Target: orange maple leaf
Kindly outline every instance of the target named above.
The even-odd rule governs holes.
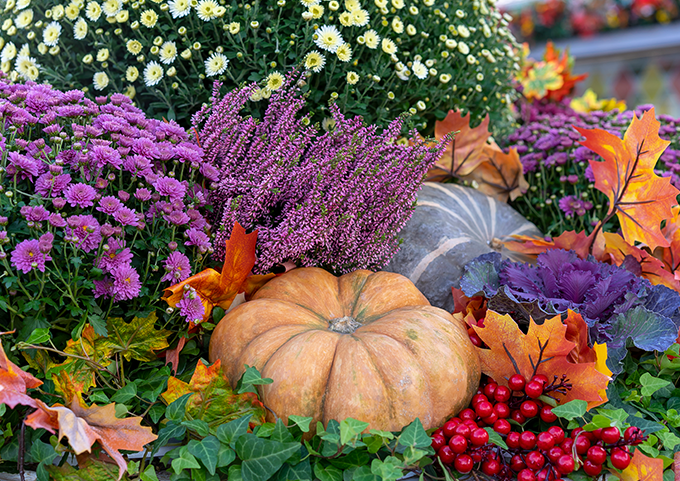
[[[455,137],[446,144],[446,148],[437,162],[428,172],[428,181],[442,181],[457,177],[461,177],[469,174],[474,170],[485,160],[482,155],[484,149],[490,136],[488,129],[489,121],[489,115],[485,116],[484,120],[475,128],[470,128],[470,113],[462,117],[459,110],[450,110],[446,117],[441,121],[435,121],[435,138],[438,142],[451,133],[455,133]]]
[[[567,324],[563,323],[560,315],[545,320],[540,326],[530,320],[528,332],[524,334],[514,320],[508,315],[501,315],[493,311],[488,311],[483,326],[472,326],[487,348],[477,348],[482,366],[482,371],[497,382],[507,385],[507,379],[517,372],[529,380],[534,374],[545,374],[550,380],[555,376],[565,375],[572,388],[565,394],[554,393],[557,402],[566,402],[576,399],[586,400],[590,409],[607,401],[605,390],[610,379],[609,375],[598,370],[598,364],[602,365],[606,356],[606,350],[595,350],[593,355],[583,345],[585,338],[580,334],[584,331],[585,322],[579,314],[569,310],[567,316]]]
[[[103,406],[92,405],[88,407],[82,400],[79,394],[72,398],[70,408],[57,403],[50,407],[41,401],[37,400],[37,410],[29,415],[26,419],[25,424],[35,429],[43,428],[54,434],[58,432],[59,440],[67,436],[70,445],[77,455],[90,451],[97,440],[109,456],[114,459],[119,468],[119,480],[127,469],[127,463],[119,450],[141,451],[145,445],[157,439],[150,427],[141,426],[142,417],[132,417],[124,419],[115,418],[115,407],[113,403]]]
[[[511,148],[507,154],[502,151],[497,147],[487,145],[482,154],[483,162],[470,174],[461,178],[461,180],[478,183],[477,190],[506,203],[509,198],[513,200],[525,193],[529,187],[523,173],[523,167],[518,154],[515,148]]]
[[[586,235],[585,231],[578,232],[572,231],[566,231],[561,234],[549,240],[535,237],[518,235],[512,237],[518,240],[504,242],[505,247],[512,251],[528,255],[535,256],[552,249],[574,250],[577,255],[582,259],[586,259],[590,253],[592,244],[592,254],[600,261],[604,248],[603,239],[600,234],[594,242],[595,231],[589,235]]]
[[[590,164],[595,178],[595,187],[609,197],[609,210],[603,224],[616,213],[619,219],[624,238],[630,245],[638,241],[644,243],[652,249],[658,246],[668,247],[669,243],[660,231],[660,223],[672,216],[671,208],[678,203],[676,199],[680,191],[671,185],[670,178],[657,176],[653,169],[659,157],[670,143],[661,139],[658,135],[660,124],[654,117],[653,107],[640,118],[634,117],[622,140],[614,135],[599,129],[584,129],[575,127],[587,140],[579,142],[604,158],[603,162],[591,160]]]
[[[204,321],[209,320],[213,307],[217,306],[226,310],[240,291],[255,263],[256,257],[255,250],[257,238],[257,230],[247,235],[245,229],[236,222],[233,228],[231,236],[226,242],[225,258],[221,273],[211,268],[206,269],[182,282],[165,289],[163,299],[173,308],[182,298],[185,285],[193,287],[199,295],[204,307]]]
[[[622,481],[660,481],[664,478],[663,473],[663,460],[659,459],[651,458],[645,455],[637,448],[632,457],[631,462],[628,467],[621,472],[611,469],[612,474]]]
[[[43,382],[21,369],[15,364],[9,360],[0,341],[0,404],[6,404],[9,408],[13,408],[18,404],[34,407],[36,407],[36,400],[26,394],[27,390],[39,387]],[[0,336],[14,332],[1,332]]]
[[[680,281],[680,206],[675,206],[672,210],[672,218],[667,221],[665,227],[661,230],[669,245],[667,248],[658,247],[654,252],[654,256],[663,262],[665,270],[673,274],[675,279]]]

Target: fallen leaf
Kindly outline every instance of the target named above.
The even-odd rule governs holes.
[[[21,369],[15,364],[9,360],[2,346],[2,342],[0,341],[0,404],[5,404],[12,409],[18,404],[33,407],[37,406],[36,401],[26,394],[28,389],[36,388],[44,383]],[[7,331],[0,334],[0,339],[2,335],[9,334]]]
[[[265,409],[254,393],[237,394],[232,389],[224,374],[219,360],[210,366],[206,366],[199,359],[189,384],[175,377],[170,377],[168,381],[167,390],[161,394],[164,401],[169,404],[183,396],[192,393],[186,404],[186,413],[190,419],[201,419],[214,426],[220,425],[243,416],[248,413],[253,413],[253,421],[264,422]]]
[[[531,319],[526,335],[521,331],[517,323],[508,315],[501,315],[493,311],[488,311],[484,321],[484,326],[472,326],[487,348],[477,348],[482,366],[482,371],[497,382],[507,385],[507,379],[517,372],[529,379],[535,374],[544,374],[550,379],[557,376],[565,375],[572,387],[565,395],[555,394],[557,402],[566,402],[576,399],[586,400],[590,409],[607,401],[606,395],[602,395],[611,377],[597,370],[597,358],[602,355],[595,351],[596,361],[575,363],[569,360],[582,355],[583,348],[566,338],[568,328],[559,315],[545,320],[540,326]],[[568,311],[569,322],[575,325],[572,331],[580,331],[579,323],[585,323],[579,314]],[[572,353],[576,347],[576,354]]]
[[[256,258],[255,251],[257,236],[257,230],[247,235],[245,229],[236,222],[233,228],[231,237],[226,242],[225,257],[223,267],[221,272],[208,268],[178,284],[165,289],[163,298],[171,307],[175,307],[182,298],[185,284],[193,287],[199,295],[204,306],[204,321],[209,320],[213,307],[217,306],[226,310],[236,296],[242,289],[248,275],[254,266]]]
[[[544,58],[545,61],[558,64],[561,70],[562,80],[562,86],[556,89],[549,91],[547,95],[548,99],[554,102],[560,102],[566,97],[571,94],[577,82],[581,81],[588,77],[587,73],[575,76],[570,73],[573,66],[573,58],[569,55],[568,48],[561,52],[555,48],[553,42],[547,42]]]
[[[186,343],[187,339],[186,337],[181,337],[176,347],[172,349],[168,349],[166,352],[166,360],[165,365],[170,364],[173,374],[177,374],[177,369],[179,365],[179,355],[184,347]]]
[[[664,479],[663,472],[663,460],[659,459],[651,458],[645,455],[637,448],[632,457],[631,463],[626,469],[621,472],[611,469],[612,474],[617,477],[622,481],[660,481]]]
[[[672,210],[673,216],[667,220],[665,227],[662,229],[662,233],[669,243],[669,247],[658,247],[654,252],[654,256],[663,262],[665,270],[673,274],[676,280],[680,280],[680,206],[675,206]]]
[[[619,101],[615,98],[605,99],[597,99],[597,95],[591,89],[587,89],[585,93],[580,97],[572,99],[569,104],[572,109],[578,112],[585,113],[596,111],[610,111],[616,109],[622,111],[626,110],[626,105],[625,101]]]
[[[246,279],[242,286],[242,290],[245,294],[245,298],[248,302],[256,292],[268,282],[272,279],[282,274],[269,273],[262,275],[249,275]]]
[[[127,463],[119,450],[125,450],[138,452],[142,450],[145,445],[157,439],[150,427],[141,426],[142,417],[132,417],[124,419],[115,418],[115,407],[113,403],[103,406],[92,405],[88,407],[79,395],[72,398],[69,408],[60,404],[56,404],[50,407],[41,401],[37,400],[37,410],[29,415],[25,420],[25,424],[35,429],[43,428],[54,434],[58,432],[58,438],[67,437],[70,445],[76,455],[86,452],[90,452],[95,442],[99,442],[102,447],[111,458],[115,460],[119,468],[118,480],[122,478],[127,468]]]
[[[566,231],[559,235],[549,240],[542,238],[538,238],[527,236],[513,236],[516,240],[504,242],[505,247],[512,251],[535,256],[552,249],[574,250],[579,257],[583,259],[588,257],[593,234],[588,236],[585,232]]]
[[[452,287],[452,293],[454,301],[454,314],[459,313],[466,315],[470,314],[474,317],[476,321],[483,319],[487,311],[486,302],[486,298],[483,296],[475,296],[471,298],[466,296],[462,290],[454,287]]]
[[[428,172],[428,180],[441,182],[453,178],[462,177],[471,173],[485,160],[482,155],[490,134],[488,130],[490,116],[486,115],[482,122],[475,128],[470,128],[470,113],[462,116],[458,110],[450,110],[446,117],[441,121],[435,121],[435,139],[440,142],[446,135],[455,134],[454,138],[448,142],[442,155],[432,168]]]
[[[562,74],[563,67],[559,63],[550,61],[541,61],[534,63],[521,80],[521,84],[523,88],[522,94],[529,100],[536,99],[541,99],[547,96],[549,91],[554,91],[560,89],[564,84],[564,80]]]
[[[140,361],[154,361],[158,356],[153,352],[168,348],[167,339],[173,332],[163,329],[155,329],[157,317],[153,311],[147,318],[134,317],[130,323],[126,323],[122,318],[111,318],[107,320],[108,337],[99,339],[101,344],[114,355],[120,353],[128,362],[132,359]]]
[[[523,174],[523,167],[518,154],[515,148],[511,148],[507,154],[492,146],[485,146],[482,156],[484,160],[471,174],[460,178],[465,181],[476,182],[478,190],[503,202],[507,202],[509,197],[512,201],[526,192],[529,186]]]
[[[601,156],[605,161],[590,160],[590,164],[595,178],[595,187],[606,195],[609,200],[608,216],[617,215],[620,223],[624,239],[632,245],[638,240],[653,249],[658,246],[668,247],[669,243],[660,231],[660,223],[672,216],[672,207],[678,203],[676,199],[680,191],[671,185],[670,178],[657,176],[653,170],[658,159],[670,142],[662,140],[658,135],[660,124],[654,117],[653,108],[643,114],[641,119],[634,117],[622,140],[606,131],[599,129],[585,129],[574,127],[587,139],[579,143]]]

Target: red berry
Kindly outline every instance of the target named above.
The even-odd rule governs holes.
[[[624,440],[627,442],[636,437],[640,431],[639,428],[638,428],[634,426],[630,426],[625,430],[624,435]]]
[[[456,456],[449,446],[443,446],[437,453],[438,457],[441,459],[442,463],[449,465],[454,462]]]
[[[590,447],[591,443],[589,439],[583,435],[579,435],[574,441],[576,452],[580,455],[585,455]]]
[[[498,419],[493,425],[493,427],[494,431],[500,434],[505,435],[509,434],[512,428],[510,423],[507,420],[503,419]]]
[[[537,445],[538,449],[545,451],[549,450],[551,448],[555,445],[555,438],[548,432],[543,432],[538,435],[537,440]]]
[[[477,451],[474,451],[470,453],[470,455],[474,463],[479,463],[481,462],[483,457],[481,452]]]
[[[553,464],[556,463],[559,458],[564,454],[565,454],[563,450],[559,447],[558,446],[554,446],[548,450],[547,455],[549,459]]]
[[[518,448],[520,445],[520,433],[515,431],[509,433],[506,440],[506,444],[507,444],[509,448],[514,449]]]
[[[498,418],[499,418],[497,414],[495,412],[491,412],[493,413],[487,417],[483,418],[483,421],[488,425],[493,425]]]
[[[538,375],[533,376],[531,380],[531,381],[535,381],[539,382],[543,385],[549,384],[548,383],[548,379],[545,375],[541,374],[536,374]]]
[[[473,329],[472,331],[474,332],[470,332],[472,328],[468,329],[468,333],[470,340],[474,346],[478,347],[482,347],[483,346],[483,342],[481,339]]]
[[[592,431],[591,432],[591,437],[592,435],[591,441],[595,439],[596,440],[601,438],[602,428],[599,428]]]
[[[526,383],[526,379],[522,375],[518,374],[514,374],[509,378],[508,383],[509,388],[514,391],[519,391],[523,390]]]
[[[564,454],[559,458],[555,464],[555,467],[559,473],[563,475],[567,475],[574,471],[575,467],[575,463],[573,458],[571,454]]]
[[[602,466],[603,465],[594,463],[590,460],[586,459],[583,465],[583,470],[587,475],[592,476],[596,476],[600,474],[602,470]]]
[[[454,427],[454,434],[457,434],[467,438],[470,436],[471,430],[470,426],[466,424],[460,424]]]
[[[509,407],[506,403],[502,402],[498,402],[494,407],[494,411],[497,415],[499,418],[503,418],[504,419],[509,417],[511,412]]]
[[[494,476],[500,472],[502,466],[499,461],[495,460],[490,460],[483,462],[481,468],[484,473],[489,476]]]
[[[468,425],[471,429],[474,429],[478,427],[476,422],[473,420],[468,420],[465,420],[462,424]]]
[[[535,417],[538,413],[538,406],[536,402],[532,401],[524,401],[521,406],[520,409],[521,414],[527,418]]]
[[[565,438],[565,434],[563,429],[561,427],[557,426],[552,426],[546,431],[548,432],[552,435],[555,440],[556,444],[559,444],[563,442]]]
[[[434,436],[437,435],[444,435],[443,432],[442,428],[440,428],[435,431],[434,431],[432,435]]]
[[[536,436],[533,432],[529,431],[525,431],[520,434],[520,446],[524,449],[534,449],[536,445]]]
[[[506,403],[504,402],[510,401],[509,400],[511,396],[511,392],[509,388],[505,386],[498,386],[495,391],[494,396],[494,398],[496,402],[501,402]]]
[[[554,470],[549,467],[545,467],[536,473],[536,477],[537,481],[554,481],[556,477],[555,474]]]
[[[587,459],[595,464],[600,465],[605,463],[607,458],[607,452],[600,446],[591,446],[587,452]]]
[[[631,457],[629,453],[619,448],[614,448],[610,454],[610,458],[612,465],[616,468],[621,470],[626,469],[629,465],[631,461]]]
[[[602,429],[601,438],[604,443],[609,444],[613,444],[619,441],[621,436],[620,430],[616,427],[610,427]]]
[[[571,433],[571,438],[573,438],[575,439],[578,434],[584,431],[584,429],[580,427],[573,429]]]
[[[552,412],[552,407],[548,405],[544,405],[540,410],[540,419],[547,423],[552,423],[556,421],[557,420],[557,416]]]
[[[454,466],[456,470],[463,474],[469,473],[472,469],[474,464],[472,457],[466,454],[461,454],[456,457],[454,462]]]
[[[450,439],[448,444],[452,451],[456,454],[460,454],[464,453],[467,449],[468,443],[466,438],[460,434],[456,434]]]
[[[525,387],[525,392],[530,398],[535,399],[539,397],[543,394],[543,384],[537,381],[532,381],[527,383]]]
[[[459,424],[459,422],[455,422],[453,419],[446,422],[443,427],[443,435],[447,438],[449,438],[454,435],[455,429]]]
[[[493,398],[495,391],[498,386],[498,384],[494,382],[491,382],[484,387],[484,392],[486,396],[490,399]]]
[[[571,438],[566,438],[560,445],[560,447],[565,453],[570,454],[572,451],[573,443],[573,439]]]
[[[536,477],[533,471],[529,469],[524,469],[518,473],[517,476],[517,481],[536,481]]]
[[[490,402],[486,401],[480,401],[475,407],[476,412],[479,417],[484,418],[491,415],[494,411],[494,407]]]
[[[545,457],[538,451],[530,451],[525,457],[525,462],[528,468],[535,471],[540,469],[544,466],[545,462]]]
[[[519,424],[524,424],[526,421],[526,417],[519,411],[521,410],[513,410],[510,417],[511,419]]]
[[[526,468],[526,465],[521,455],[517,454],[512,456],[510,463],[510,467],[513,471],[518,472]]]
[[[483,394],[477,394],[472,398],[471,405],[475,408],[477,404],[483,401],[488,401],[488,398]]]
[[[447,444],[446,439],[443,435],[434,435],[432,438],[431,445],[434,450],[437,451]]]
[[[468,420],[474,420],[476,417],[476,412],[471,409],[467,408],[465,409],[459,413],[458,417],[463,421]]]
[[[477,446],[481,446],[487,443],[489,439],[489,433],[484,429],[480,428],[475,430],[471,432],[470,439],[471,443]]]

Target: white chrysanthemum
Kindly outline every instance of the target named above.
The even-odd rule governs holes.
[[[148,9],[141,13],[140,18],[140,23],[148,28],[152,28],[156,25],[158,18],[158,14],[154,10]]]
[[[368,48],[372,49],[376,49],[378,46],[380,41],[380,37],[375,30],[372,29],[367,31],[363,34],[365,44]]]
[[[173,63],[176,58],[178,53],[177,48],[175,42],[168,41],[163,43],[161,47],[160,46],[159,58],[161,62],[168,65]]]
[[[96,1],[91,1],[87,3],[85,15],[91,21],[96,21],[100,18],[102,11],[101,7]]]
[[[150,61],[146,66],[143,73],[144,77],[145,84],[148,86],[155,86],[162,80],[164,72],[160,64],[154,61]]]
[[[137,40],[128,40],[126,43],[126,47],[129,52],[133,55],[137,55],[141,52],[142,48],[142,44]]]
[[[74,21],[77,19],[80,13],[80,8],[81,8],[77,2],[71,2],[70,4],[66,6],[65,11],[65,15],[69,20]]]
[[[344,43],[344,44],[337,48],[336,54],[339,60],[343,62],[347,62],[351,60],[352,56],[352,51],[350,46],[348,43]]]
[[[219,5],[215,0],[201,0],[196,7],[196,12],[198,17],[202,20],[206,22],[218,17]]]
[[[273,71],[275,72],[270,73],[267,79],[267,83],[266,87],[272,91],[276,90],[282,87],[284,83],[285,79],[283,75],[277,71]]]
[[[338,20],[339,18],[340,23],[345,27],[351,27],[353,24],[353,20],[352,16],[350,12],[344,12],[340,14]]]
[[[352,20],[354,26],[362,27],[368,24],[370,20],[370,16],[367,10],[359,8],[351,11]]]
[[[385,37],[382,41],[381,46],[382,50],[389,55],[391,55],[397,52],[397,47],[395,43],[390,39]]]
[[[30,56],[30,49],[28,45],[29,44],[24,44],[20,49],[17,54],[17,57],[22,56]]]
[[[422,62],[418,61],[414,61],[412,65],[412,71],[415,76],[419,79],[423,79],[427,78],[428,74],[428,70],[427,68]]]
[[[347,73],[346,79],[347,83],[351,85],[355,85],[359,80],[359,76],[356,72],[352,71],[351,71]]]
[[[338,47],[344,43],[342,36],[339,31],[335,26],[324,25],[317,30],[315,34],[316,36],[315,42],[318,47],[329,52],[334,53],[337,51]]]
[[[93,77],[93,85],[95,90],[102,90],[107,87],[109,83],[109,79],[108,75],[104,72],[96,72]]]
[[[322,54],[317,51],[312,51],[306,55],[305,60],[305,68],[314,72],[317,73],[321,71],[325,65],[325,58]]]
[[[362,7],[360,3],[359,0],[345,0],[345,6],[346,10],[351,12]]]
[[[318,5],[320,2],[320,0],[300,0],[300,2],[303,6],[308,7],[312,5]]]
[[[139,73],[138,69],[134,66],[128,66],[126,70],[126,79],[128,82],[132,82],[136,81],[139,75]]]
[[[466,42],[461,41],[459,43],[458,41],[457,47],[460,53],[464,55],[465,55],[469,54],[470,50],[469,46],[465,43]]]
[[[324,7],[320,5],[313,5],[309,7],[309,12],[312,16],[313,19],[318,19],[322,17],[324,12]]]
[[[204,63],[206,71],[206,75],[210,77],[219,75],[223,73],[226,69],[228,65],[228,60],[226,56],[220,53],[213,53]]]
[[[15,25],[18,29],[22,29],[28,27],[31,23],[33,19],[34,15],[32,10],[28,9],[23,11],[18,14],[15,20]]]
[[[186,16],[190,13],[191,9],[191,5],[189,0],[171,0],[168,4],[169,10],[173,18],[181,18]]]
[[[106,17],[115,17],[122,9],[123,5],[120,0],[107,0],[101,5],[102,11]]]
[[[16,57],[17,53],[17,49],[13,42],[8,42],[4,47],[0,53],[0,62],[4,63],[8,62]]]
[[[27,55],[21,55],[16,58],[15,68],[18,73],[26,80],[34,81],[38,79],[40,67],[35,59]]]
[[[53,46],[57,45],[62,29],[61,25],[57,22],[53,21],[47,25],[43,31],[43,43],[48,46]]]
[[[22,10],[27,7],[31,4],[31,0],[18,0],[16,3],[16,9],[18,10]]]
[[[106,48],[102,48],[97,51],[96,56],[96,60],[99,62],[104,62],[109,59],[110,54],[108,49]]]
[[[78,40],[84,39],[88,31],[88,27],[87,23],[84,19],[80,18],[75,22],[73,29],[74,33],[74,38]]]

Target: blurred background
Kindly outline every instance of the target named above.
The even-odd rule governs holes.
[[[574,93],[577,97],[590,88],[599,98],[614,97],[625,102],[630,107],[645,104],[655,104],[657,113],[680,117],[680,0],[499,0],[498,6],[513,17],[512,28],[519,42],[526,42],[530,49],[530,58],[541,59],[548,41],[552,41],[558,49],[568,48],[574,59],[573,74],[588,73],[588,77],[577,85]]]

